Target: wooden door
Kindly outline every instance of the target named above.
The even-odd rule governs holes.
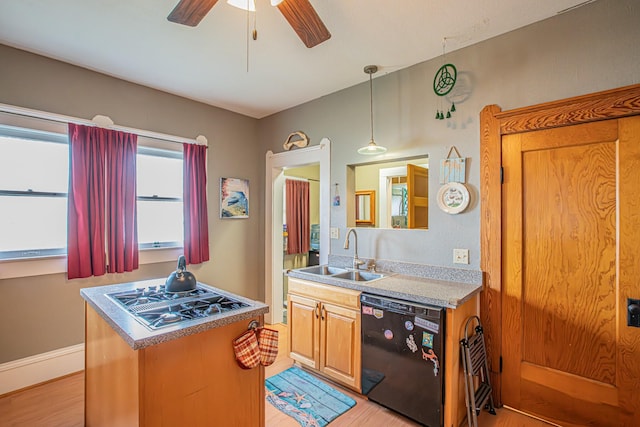
[[[303,297],[296,295],[289,294],[288,300],[289,330],[289,346],[291,359],[315,369],[320,369],[319,360],[320,353],[319,342],[319,319],[320,303],[312,299]]]
[[[627,299],[640,297],[640,117],[624,118],[502,136],[502,159],[504,171],[502,226],[503,244],[502,349],[503,362],[502,397],[504,404],[566,426],[635,426],[640,412],[640,329],[627,326]]]
[[[408,206],[407,225],[409,229],[428,229],[428,169],[411,164],[407,164],[407,190]]]
[[[360,391],[361,363],[361,339],[360,314],[359,310],[350,309],[323,302],[321,309],[321,357],[320,364],[322,372],[338,381]]]

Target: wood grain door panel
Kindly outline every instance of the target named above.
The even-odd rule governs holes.
[[[618,350],[617,355],[619,398],[619,406],[622,410],[620,425],[628,426],[637,425],[640,418],[640,328],[627,327],[627,298],[640,299],[640,117],[631,117],[618,120],[620,145],[618,155],[621,160],[618,171],[619,181],[626,184],[618,187],[618,228],[619,234],[618,255],[618,305],[619,309],[618,324]]]
[[[318,301],[296,295],[289,294],[288,299],[289,327],[289,339],[290,357],[300,363],[315,369],[319,369],[319,357],[320,353],[319,344],[319,317],[320,304]]]
[[[502,398],[505,404],[546,418],[565,426],[631,426],[640,401],[632,391],[638,387],[640,379],[640,328],[626,327],[626,297],[640,298],[638,246],[640,239],[640,118],[627,118],[503,136],[502,151],[504,174],[502,215],[503,219],[503,336],[502,345],[504,362]]]
[[[360,389],[360,345],[361,341],[360,332],[360,312],[355,310],[324,303],[321,309],[321,316],[322,320],[321,327],[321,359],[320,363],[321,369],[325,374],[357,389]]]
[[[603,142],[586,145],[523,152],[522,175],[524,220],[522,229],[524,242],[522,290],[525,302],[522,307],[523,336],[522,360],[544,367],[552,368],[610,384],[615,383],[615,354],[616,316],[615,292],[616,242],[615,236],[616,206],[615,142]]]

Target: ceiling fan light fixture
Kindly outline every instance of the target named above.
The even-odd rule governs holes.
[[[228,4],[235,7],[246,11],[247,10],[253,12],[255,12],[255,1],[253,0],[227,0]]]
[[[320,17],[309,0],[269,0],[276,7],[306,47],[311,48],[330,39],[331,35]],[[197,26],[212,8],[217,4],[218,0],[180,0],[167,17],[168,21],[193,27]],[[255,13],[256,9],[255,0],[227,0],[228,5],[250,12],[254,12],[254,28],[255,26]],[[253,39],[256,40],[256,31],[253,31]],[[249,20],[249,12],[246,19]]]
[[[387,148],[376,144],[374,139],[373,130],[373,107],[372,84],[372,75],[378,71],[378,67],[375,65],[369,65],[364,68],[365,73],[369,74],[370,102],[370,110],[371,138],[369,143],[365,146],[358,149],[357,152],[364,155],[375,155],[385,153],[387,150]]]

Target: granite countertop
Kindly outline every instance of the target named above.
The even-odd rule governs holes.
[[[410,275],[398,273],[384,273],[385,277],[371,281],[359,282],[337,278],[331,276],[306,273],[299,270],[289,270],[288,276],[355,290],[372,294],[425,304],[454,309],[470,299],[482,290],[482,284],[451,281]]]
[[[269,308],[266,304],[236,295],[208,285],[198,282],[202,286],[213,292],[223,295],[248,304],[248,306],[240,309],[203,318],[179,322],[174,325],[155,330],[149,329],[139,322],[128,312],[107,296],[108,294],[153,286],[159,286],[165,283],[166,278],[155,279],[81,289],[80,294],[85,300],[124,340],[132,349],[136,350],[205,331],[213,328],[220,327],[239,321],[250,319],[268,312]]]

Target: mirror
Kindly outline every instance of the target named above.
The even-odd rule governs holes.
[[[371,209],[371,223],[365,226],[381,228],[408,229],[428,229],[428,155],[414,157],[374,163],[349,165],[347,184],[356,196],[353,209],[347,209],[348,223],[360,226],[363,199],[357,193],[376,192],[371,188],[377,188],[378,198],[374,195],[370,200],[374,201]]]
[[[362,190],[360,191],[356,191],[355,196],[355,210],[356,226],[364,226],[375,227],[376,212],[375,190]]]

